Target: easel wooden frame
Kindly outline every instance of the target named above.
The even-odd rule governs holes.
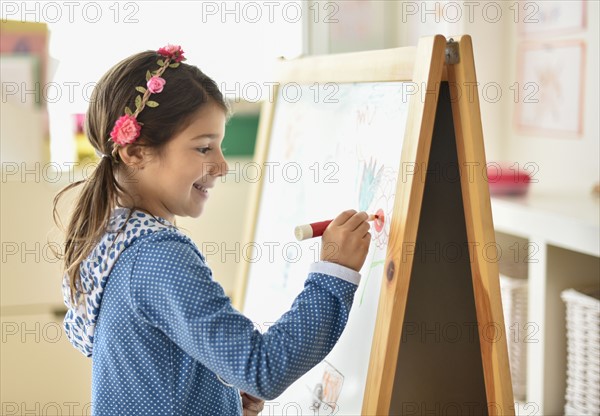
[[[385,369],[395,368],[400,345],[402,326],[394,325],[395,322],[403,322],[412,265],[412,256],[407,256],[407,261],[400,261],[403,243],[416,241],[424,182],[417,180],[410,180],[397,188],[394,212],[401,214],[394,216],[386,258],[387,284],[382,286],[363,406],[363,414],[387,414],[390,404],[395,374]],[[486,166],[478,94],[457,94],[458,88],[451,88],[453,117],[456,137],[459,166],[466,167],[469,162],[477,161],[482,166]],[[495,243],[488,184],[481,175],[469,176],[467,169],[460,169],[460,176],[468,240],[482,244]],[[506,338],[494,343],[487,340],[479,333],[487,402],[503,410],[503,414],[515,414],[507,351]],[[471,271],[478,324],[495,323],[504,329],[504,323],[499,284],[498,263],[486,261],[481,250],[472,249],[471,254]],[[427,164],[431,142],[436,106],[435,100],[412,101],[402,157],[402,163]],[[459,62],[451,65],[444,64],[450,85],[460,86],[475,85],[476,78],[471,40],[469,36],[463,36],[456,39]],[[434,85],[441,80],[442,65],[445,45],[442,40],[434,39],[431,54],[423,52],[416,58],[414,83],[427,81],[427,85]],[[419,74],[427,74],[419,69],[429,64],[431,58],[429,77],[426,81],[418,78]],[[389,267],[397,263],[400,267]]]
[[[474,94],[460,93],[460,86],[475,86],[476,80],[471,38],[467,35],[455,38],[450,49],[444,36],[437,36],[421,39],[417,48],[411,47],[377,51],[313,57],[280,63],[278,81],[272,99],[264,104],[260,121],[255,161],[262,165],[266,160],[279,85],[291,82],[310,84],[317,82],[337,82],[411,81],[424,93],[411,98],[400,165],[414,163],[420,166],[427,166],[430,151],[440,85],[443,80],[459,88],[450,88],[453,121],[459,165],[463,167],[474,161],[485,167],[485,155],[477,89],[473,88]],[[425,183],[414,176],[407,181],[398,182],[394,211],[374,334],[362,412],[367,415],[381,415],[390,413],[395,374],[398,356],[413,261],[411,254],[401,261],[403,243],[416,241]],[[505,333],[494,343],[479,333],[485,392],[487,403],[507,415],[514,415],[514,406]],[[460,169],[460,180],[468,241],[483,244],[495,244],[488,184],[482,175],[469,176],[467,169]],[[485,260],[482,251],[469,246],[470,264],[477,320],[479,325],[491,323],[504,328],[497,263]],[[263,184],[260,180],[255,185],[251,195],[251,209],[244,241],[251,242],[254,234]],[[238,278],[238,286],[234,300],[237,308],[242,309],[249,271],[249,263],[243,263]]]

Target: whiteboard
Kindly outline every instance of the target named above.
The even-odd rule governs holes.
[[[408,110],[407,85],[402,82],[382,82],[378,83],[363,83],[296,85],[294,89],[281,87],[278,92],[266,161],[263,166],[247,166],[246,180],[261,176],[263,188],[259,205],[254,238],[242,251],[245,260],[250,262],[243,311],[263,332],[290,308],[296,296],[301,292],[311,263],[319,260],[321,238],[296,242],[293,232],[295,225],[334,218],[342,211],[351,208],[372,213],[382,210],[387,218],[382,229],[371,228],[372,240],[347,325],[338,343],[324,361],[297,381],[277,399],[266,404],[269,414],[321,414],[358,415],[361,411],[388,239]],[[337,407],[333,408],[315,399],[314,390],[325,382],[326,396],[337,396]]]

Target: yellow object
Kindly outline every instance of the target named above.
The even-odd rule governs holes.
[[[85,134],[81,133],[76,133],[75,137],[77,156],[77,162],[81,163],[99,160],[98,159],[95,150],[90,143]]]

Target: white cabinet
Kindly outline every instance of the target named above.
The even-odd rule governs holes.
[[[528,297],[528,322],[521,325],[521,329],[527,332],[527,389],[526,410],[523,414],[551,415],[564,414],[566,379],[566,335],[565,306],[559,295],[565,288],[576,288],[600,284],[600,204],[597,197],[585,195],[529,195],[524,197],[506,198],[492,198],[493,219],[498,241],[503,250],[503,256],[511,256],[511,260],[519,270],[518,263],[524,263],[529,284]]]

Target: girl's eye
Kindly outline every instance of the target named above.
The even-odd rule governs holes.
[[[197,148],[197,149],[200,153],[205,154],[212,149],[209,147],[204,147],[202,148]]]

